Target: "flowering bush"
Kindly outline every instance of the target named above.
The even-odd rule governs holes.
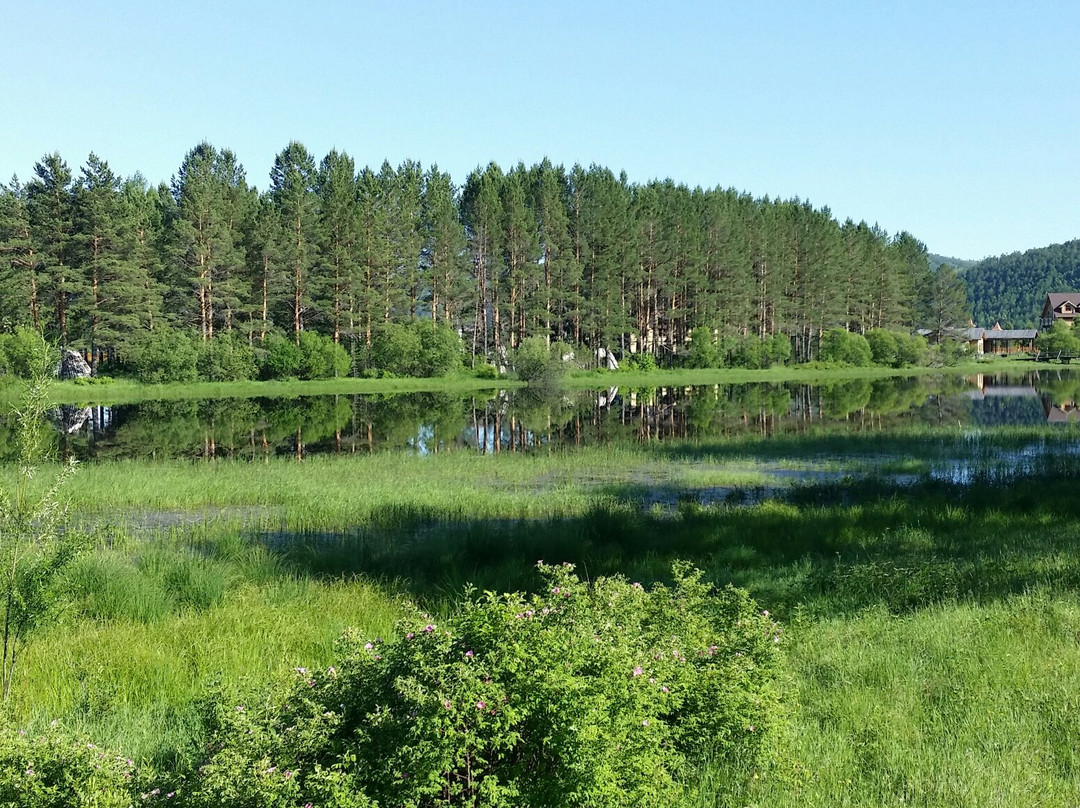
[[[0,805],[18,808],[128,808],[136,804],[132,785],[133,761],[100,748],[95,744],[69,734],[55,724],[45,733],[32,735],[7,729],[0,731]]]
[[[467,593],[463,609],[443,624],[417,610],[401,623],[399,639],[391,643],[346,635],[340,642],[340,661],[326,672],[297,669],[295,681],[259,703],[209,703],[210,755],[192,781],[186,804],[222,806],[500,806],[542,805],[605,806],[667,805],[677,800],[682,781],[706,758],[751,760],[777,715],[776,668],[780,628],[741,591],[729,588],[714,593],[689,566],[677,566],[674,586],[646,588],[617,577],[583,583],[569,566],[541,566],[545,590],[534,596]]]

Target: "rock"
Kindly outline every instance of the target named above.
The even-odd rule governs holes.
[[[92,371],[90,366],[79,352],[71,349],[64,349],[56,369],[56,375],[62,380],[69,380],[79,378],[88,378],[92,376]]]
[[[619,364],[616,358],[612,352],[603,347],[596,349],[596,357],[598,366],[602,368],[606,367],[609,370],[619,370]]]

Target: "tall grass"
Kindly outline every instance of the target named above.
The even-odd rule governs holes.
[[[194,760],[200,739],[196,705],[219,682],[225,688],[270,681],[294,668],[331,665],[334,640],[348,624],[371,636],[389,636],[405,596],[441,611],[456,607],[465,581],[492,590],[533,588],[534,561],[574,561],[588,578],[616,572],[641,581],[665,580],[673,558],[692,560],[715,582],[742,585],[785,622],[790,722],[767,764],[749,773],[719,762],[688,787],[687,806],[727,805],[715,795],[735,791],[739,805],[1070,806],[1079,802],[1080,764],[1075,742],[1080,730],[1080,515],[1073,507],[1080,466],[1051,440],[1022,468],[1003,465],[1013,450],[1045,439],[1045,434],[1009,429],[977,437],[931,430],[913,434],[908,450],[931,463],[961,456],[976,470],[966,486],[925,477],[907,488],[881,476],[797,487],[784,502],[700,505],[699,492],[720,485],[759,485],[766,472],[755,441],[669,444],[518,455],[363,456],[263,463],[107,463],[84,467],[73,505],[82,518],[98,526],[99,548],[71,569],[65,618],[29,644],[12,697],[12,718],[31,727],[59,717],[124,753],[168,767]],[[843,466],[851,455],[903,460],[903,440],[826,437],[797,444],[786,457],[798,464],[820,456]],[[669,486],[671,502],[652,507],[642,492]]]
[[[1052,595],[1036,590],[988,604],[947,602],[898,619],[882,608],[858,616],[792,625],[789,658],[795,691],[791,732],[782,742],[772,765],[744,792],[744,800],[759,806],[946,806],[968,808],[1077,805],[1080,796],[1080,656],[1080,603],[1074,595]]]
[[[32,728],[59,718],[131,756],[169,766],[197,751],[199,732],[196,704],[215,685],[227,687],[265,683],[296,666],[328,666],[334,658],[333,642],[350,626],[372,635],[389,633],[400,612],[401,599],[392,590],[355,578],[320,581],[294,574],[265,549],[226,532],[220,545],[205,542],[198,548],[161,534],[117,547],[103,547],[74,566],[68,574],[69,605],[61,622],[28,645],[10,703],[10,717]]]

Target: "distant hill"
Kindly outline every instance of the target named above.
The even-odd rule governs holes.
[[[1007,328],[1035,327],[1047,292],[1080,291],[1080,239],[1063,243],[986,259],[975,263],[963,273],[966,282],[975,322],[981,325],[990,325],[997,321]]]
[[[979,260],[960,259],[938,255],[932,253],[928,255],[931,271],[935,270],[941,265],[946,263],[957,269],[962,274],[969,268],[978,264]]]

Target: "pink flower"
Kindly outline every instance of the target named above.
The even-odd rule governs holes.
[[[467,650],[464,657],[472,659],[475,653],[471,650]]]
[[[486,705],[486,703],[482,700],[477,702],[477,709],[481,710],[485,709]]]
[[[643,672],[642,667],[638,666],[634,668],[633,672],[633,676],[636,677],[641,676]]]

